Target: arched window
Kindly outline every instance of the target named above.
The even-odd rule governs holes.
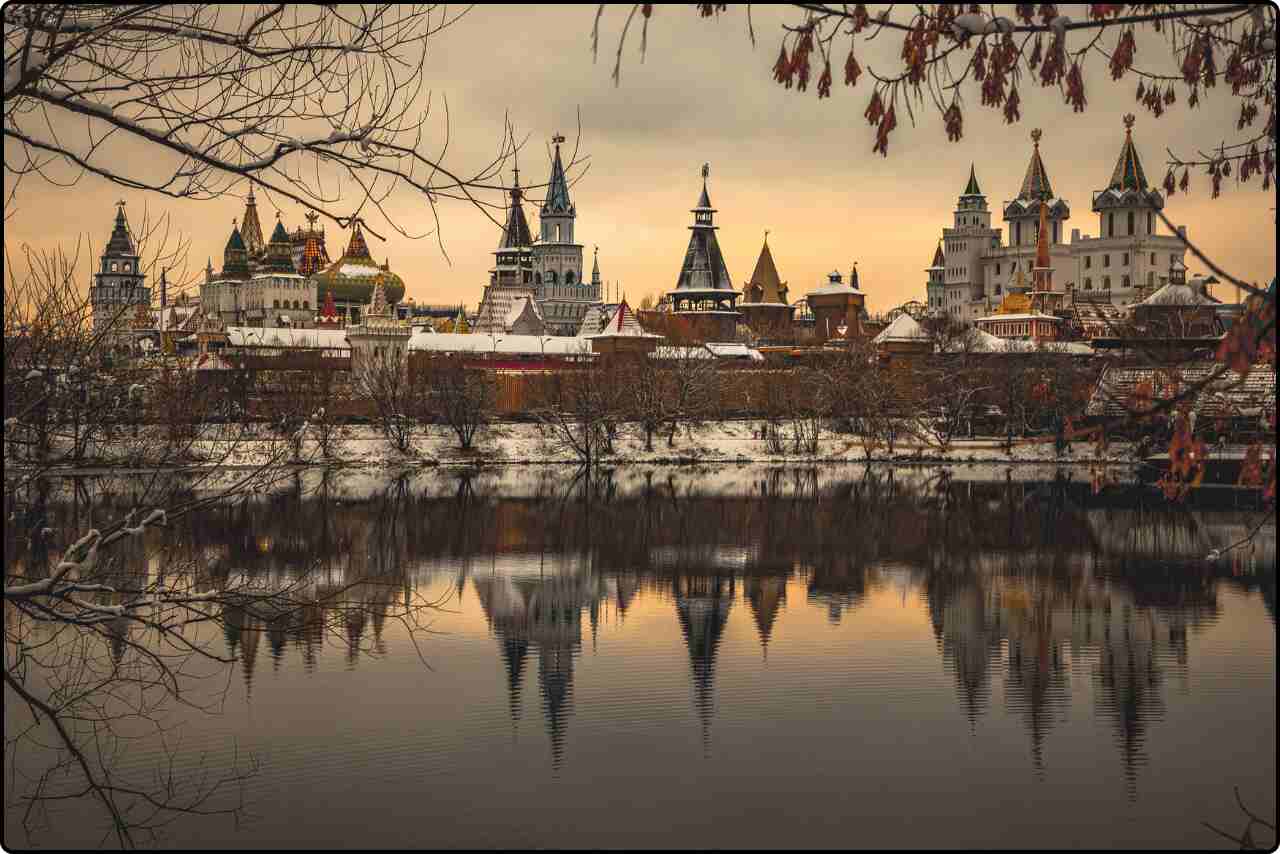
[[[1114,213],[1109,213],[1107,216],[1107,236],[1110,237],[1114,236]]]
[[[1133,235],[1135,228],[1135,211],[1127,211],[1127,231],[1128,235]]]
[[[1111,281],[1109,276],[1103,276],[1102,290],[1111,290]]]
[[[1131,288],[1131,280],[1129,275],[1126,274],[1122,276],[1122,288],[1127,289]]]
[[[1086,277],[1084,281],[1084,290],[1092,290],[1092,281],[1090,277]]]
[[[273,308],[277,309],[280,307],[279,300],[273,300]]]
[[[298,300],[294,300],[293,303],[293,307],[296,311],[300,308]]]
[[[575,276],[572,270],[566,272],[565,277],[565,284],[569,285],[573,284],[575,280]]]
[[[302,306],[304,310],[308,310],[309,308],[309,301],[305,299],[302,303]]]
[[[554,285],[557,281],[557,277],[555,271],[548,271],[546,274],[546,283]]]
[[[118,272],[118,266],[117,262],[112,261],[114,262],[111,262],[111,271],[114,272]]]

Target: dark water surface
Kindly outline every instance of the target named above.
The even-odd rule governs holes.
[[[269,494],[199,512],[133,546],[149,572],[165,559],[197,560],[213,582],[237,571],[281,585],[310,572],[331,587],[374,576],[343,595],[368,607],[327,634],[236,616],[208,639],[236,663],[213,669],[207,681],[225,695],[215,712],[168,708],[166,739],[144,733],[114,764],[122,778],[150,779],[171,749],[180,773],[209,773],[253,763],[240,819],[185,817],[166,827],[161,846],[361,847],[409,846],[1198,848],[1230,845],[1200,825],[1205,820],[1236,834],[1244,825],[1231,788],[1256,812],[1274,822],[1276,799],[1275,524],[1267,520],[1251,549],[1212,563],[1203,556],[1242,538],[1261,515],[1228,499],[1175,508],[1136,490],[1096,496],[1078,475],[1048,473],[1020,482],[1002,470],[901,470],[847,466],[808,470],[743,467],[621,470],[588,483],[560,470],[471,474],[432,470],[402,478],[366,472],[306,472]],[[45,512],[55,541],[121,516],[132,500],[123,479],[58,484]],[[6,794],[5,846],[97,844],[105,824],[92,800],[60,803],[28,838],[12,794]],[[406,597],[439,601],[416,632],[392,614]],[[19,744],[8,765],[38,774],[40,754]],[[6,694],[6,732],[27,713]]]

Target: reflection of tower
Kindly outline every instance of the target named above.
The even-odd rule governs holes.
[[[825,605],[828,609],[828,620],[833,626],[840,622],[844,613],[850,612],[865,600],[868,586],[867,571],[865,567],[855,564],[846,556],[839,560],[820,567],[814,567],[809,581],[807,598],[810,603],[819,606]]]
[[[521,716],[521,692],[524,666],[528,653],[531,628],[529,623],[527,594],[530,590],[520,591],[510,583],[509,579],[489,576],[471,579],[491,630],[498,640],[499,650],[506,671],[510,716],[514,728]]]
[[[674,587],[677,614],[688,649],[691,662],[695,707],[701,722],[704,753],[709,750],[711,721],[714,714],[714,675],[717,650],[727,622],[735,591],[734,578],[712,577],[685,577],[675,578]]]
[[[1156,665],[1154,650],[1154,639],[1150,633],[1155,623],[1146,619],[1137,619],[1131,610],[1125,609],[1118,614],[1125,624],[1118,626],[1112,625],[1104,635],[1099,655],[1098,684],[1095,701],[1099,714],[1111,720],[1124,767],[1127,791],[1131,800],[1135,799],[1138,768],[1146,762],[1144,744],[1149,721],[1160,718],[1164,711],[1161,695],[1162,676]]]
[[[1033,764],[1038,772],[1043,770],[1043,745],[1057,712],[1069,706],[1068,682],[1059,642],[1052,635],[1052,604],[1047,594],[1030,593],[1021,587],[1012,586],[1000,595],[1007,620],[1009,645],[1006,684],[1006,704],[1010,710],[1021,711],[1031,737]]]
[[[926,583],[929,609],[936,637],[940,645],[945,667],[953,671],[956,681],[957,694],[972,730],[989,705],[991,693],[991,662],[998,653],[1000,642],[999,611],[989,612],[984,591],[973,580],[960,580],[938,571]]]
[[[779,612],[785,606],[787,577],[756,577],[745,579],[745,597],[750,605],[760,640],[763,654],[767,657],[767,649],[773,626]]]

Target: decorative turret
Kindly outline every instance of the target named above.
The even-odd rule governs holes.
[[[767,240],[769,233],[766,229],[763,245],[751,278],[744,287],[744,298],[739,307],[745,321],[755,334],[766,340],[788,341],[793,339],[793,317],[795,308],[789,304],[787,284],[781,281]]]
[[[594,298],[598,300],[600,299],[602,284],[601,274],[598,261],[598,246],[595,246],[593,256],[593,265],[591,283],[594,293]]]
[[[323,230],[318,230],[315,225],[318,215],[313,211],[307,214],[308,228],[303,237],[303,246],[300,258],[297,263],[298,272],[305,276],[313,275],[331,263],[325,246]]]
[[[1155,233],[1155,218],[1150,208],[1163,209],[1164,200],[1160,193],[1149,186],[1132,138],[1132,128],[1135,121],[1133,114],[1127,114],[1124,118],[1125,136],[1118,159],[1107,188],[1094,193],[1092,209],[1099,214],[1099,237],[1142,236]]]
[[[744,290],[743,304],[750,303],[772,303],[787,304],[787,284],[781,281],[767,241],[769,231],[766,231],[763,244],[754,270]]]
[[[352,316],[361,311],[372,301],[375,277],[382,277],[387,303],[394,305],[404,298],[405,290],[404,282],[397,274],[381,267],[371,257],[360,222],[356,221],[348,246],[341,258],[311,275],[317,286],[317,294],[332,290],[340,314],[346,315],[354,323]],[[308,254],[304,251],[304,264]],[[324,251],[322,243],[318,251]]]
[[[224,263],[221,278],[232,280],[247,280],[250,276],[246,246],[239,228],[233,219],[233,228],[227,244],[224,250]]]
[[[264,267],[267,272],[296,274],[292,256],[292,242],[277,213],[277,220],[276,225],[267,248]]]
[[[332,291],[331,289],[326,291],[325,299],[318,320],[321,325],[328,326],[337,326],[341,319],[338,314]]]
[[[1032,130],[1033,151],[1018,197],[1006,204],[1004,210],[1004,219],[1012,224],[1011,246],[1029,245],[1037,238],[1032,229],[1041,207],[1047,205],[1051,230],[1050,239],[1055,244],[1061,242],[1061,223],[1070,217],[1070,210],[1066,201],[1054,196],[1051,184],[1041,156],[1039,147],[1043,132],[1039,128]]]
[[[944,308],[945,296],[945,257],[943,251],[942,241],[940,240],[937,245],[930,266],[925,269],[928,275],[926,287],[927,298],[926,302],[931,312],[939,312]]]
[[[566,176],[561,157],[560,145],[565,138],[558,134],[552,138],[555,147],[551,174],[547,194],[540,212],[541,240],[545,243],[574,243],[574,224],[576,216],[576,210],[570,198]]]

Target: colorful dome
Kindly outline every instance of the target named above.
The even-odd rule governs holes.
[[[386,264],[378,265],[371,256],[361,230],[357,224],[349,245],[341,258],[315,274],[313,278],[320,294],[331,290],[335,299],[348,303],[369,304],[372,300],[376,279],[381,275],[388,303],[394,304],[403,299],[405,292],[404,282],[399,276],[388,270]]]

